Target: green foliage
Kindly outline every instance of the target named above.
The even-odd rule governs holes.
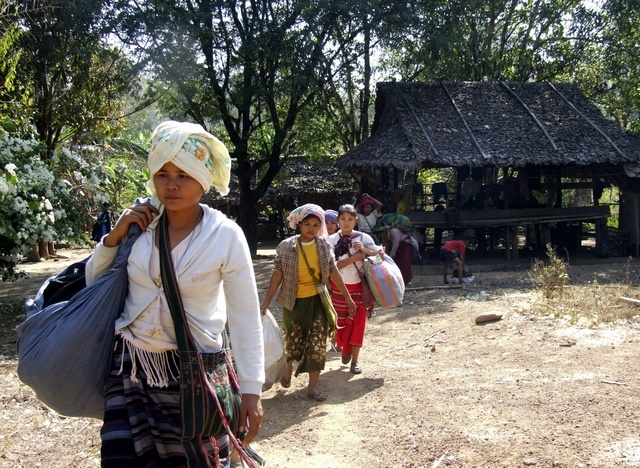
[[[118,139],[103,147],[104,153],[104,162],[103,171],[106,176],[105,191],[112,205],[116,207],[124,207],[133,204],[137,198],[146,196],[145,182],[151,177],[147,166],[148,144],[150,138],[146,138],[142,141],[135,142]],[[139,138],[143,139],[143,134],[139,134]]]
[[[172,118],[195,121],[219,136],[229,147],[244,204],[238,221],[244,230],[251,246],[255,248],[256,205],[289,157],[303,152],[318,156],[325,152],[337,152],[340,144],[325,135],[334,135],[339,123],[312,111],[312,106],[319,102],[319,95],[332,77],[334,60],[343,54],[344,40],[336,41],[336,31],[344,32],[346,38],[355,38],[357,26],[351,27],[357,13],[343,2],[274,1],[265,3],[252,1],[224,3],[207,0],[191,4],[166,0],[151,2],[132,2],[121,0],[113,4],[118,16],[114,24],[117,33],[131,45],[135,53],[147,60],[156,88],[162,91],[161,110]],[[304,123],[297,130],[296,122]]]
[[[600,10],[591,12],[585,11],[575,18],[575,24],[589,40],[582,43],[581,61],[569,72],[568,78],[578,83],[589,98],[600,104],[604,111],[611,116],[625,128],[632,131],[640,131],[640,91],[638,70],[640,66],[640,56],[637,51],[640,40],[640,2],[636,0],[609,0],[604,2]]]
[[[1,89],[5,99],[5,112],[14,116],[22,114],[35,130],[38,140],[47,148],[43,158],[48,160],[61,143],[66,141],[75,144],[91,144],[107,136],[111,136],[121,129],[122,119],[123,98],[136,92],[138,68],[121,50],[104,42],[102,35],[108,33],[100,26],[104,6],[102,0],[39,0],[17,11],[14,24],[19,28],[20,34],[10,45],[9,56],[16,58],[13,80]],[[30,133],[24,131],[20,136],[28,138]],[[15,135],[17,129],[10,129]]]
[[[0,273],[4,281],[16,279],[15,266],[40,239],[49,242],[65,239],[81,243],[87,240],[86,234],[94,220],[94,214],[104,202],[110,201],[116,208],[119,203],[130,205],[137,196],[142,196],[146,193],[141,181],[148,180],[148,175],[141,168],[147,161],[122,148],[131,148],[131,145],[95,146],[62,147],[54,153],[50,161],[44,161],[42,157],[46,150],[43,145],[33,139],[25,140],[0,133],[0,243]]]
[[[149,133],[162,117],[199,122],[229,145],[245,206],[240,223],[248,234],[254,227],[255,205],[293,155],[321,159],[343,153],[367,137],[374,110],[370,105],[374,81],[386,79],[425,80],[573,80],[627,129],[639,129],[640,89],[638,85],[640,1],[607,0],[599,10],[586,7],[589,3],[577,0],[526,1],[522,0],[478,0],[405,2],[370,0],[309,2],[305,1],[181,2],[169,1],[39,0],[23,3],[0,23],[0,126],[28,141],[34,137],[46,148],[41,158],[60,179],[73,180],[73,170],[51,166],[54,154],[64,146],[100,167],[101,188],[116,206],[126,205],[142,192],[144,151]],[[420,173],[417,180],[425,185],[453,179],[446,170]],[[130,118],[131,125],[144,133],[125,132],[123,114],[151,103],[155,104]],[[127,54],[104,41],[113,34],[127,44]],[[68,205],[74,213],[90,213],[89,207]],[[583,204],[586,193],[565,202]],[[144,103],[136,99],[141,88],[146,92]],[[76,193],[93,191],[76,186]]]
[[[404,80],[436,80],[442,77],[452,80],[469,80],[478,81],[499,79],[521,81],[552,79],[568,68],[574,66],[578,57],[575,52],[575,38],[571,38],[567,28],[570,23],[565,20],[578,10],[582,2],[578,0],[555,0],[544,2],[535,2],[508,0],[442,2],[426,0],[412,5],[413,14],[408,17],[405,27],[391,31],[385,39],[385,43],[390,53],[384,63],[390,68],[398,70]]]
[[[16,69],[20,56],[20,51],[15,49],[14,45],[20,37],[21,32],[17,24],[12,22],[7,18],[0,18],[0,88],[9,90],[13,88],[13,83],[16,76]],[[1,6],[3,1],[0,1]]]
[[[529,273],[529,277],[537,288],[540,290],[545,298],[551,298],[562,295],[569,278],[567,273],[568,263],[557,255],[553,247],[548,243],[546,247],[547,260],[546,262],[542,259],[534,259],[533,265]]]
[[[117,205],[120,198],[128,202],[145,193],[140,183],[140,165],[130,156],[135,143],[107,145],[101,142],[121,129],[125,96],[134,96],[137,82],[131,79],[137,75],[138,67],[118,49],[103,42],[103,30],[100,26],[104,6],[101,0],[40,0],[30,3],[0,2],[0,272],[5,281],[16,277],[15,265],[39,241],[69,240],[83,242],[93,221],[93,214],[105,200]]]
[[[455,184],[455,171],[451,168],[435,168],[433,169],[422,169],[418,171],[417,178],[417,182],[421,183],[424,186],[429,186],[435,183],[442,182],[449,184]]]

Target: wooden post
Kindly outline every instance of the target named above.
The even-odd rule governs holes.
[[[487,251],[487,238],[486,240],[487,233],[487,229],[485,228],[481,228],[476,230],[476,236],[478,251],[483,252]]]
[[[597,254],[601,253],[602,244],[603,226],[602,227],[603,221],[599,219],[595,221],[596,234],[595,241],[595,250]],[[593,197],[594,207],[599,205],[599,199],[596,195],[596,185],[597,183],[595,177],[593,180]],[[606,219],[604,222],[606,223]]]
[[[518,230],[518,226],[512,226],[511,229],[513,230],[512,239],[512,248],[511,259],[517,261],[519,258],[519,247]]]
[[[442,244],[442,239],[443,229],[439,228],[434,228],[434,242],[433,244],[435,259],[438,259],[439,257],[440,248]]]
[[[640,216],[638,212],[640,209],[638,206],[638,194],[634,192],[633,196],[634,216],[633,223],[634,231],[636,235],[636,246],[635,250],[636,258],[640,256]]]
[[[551,237],[549,224],[547,223],[546,223],[541,226],[542,233],[541,231],[541,242],[543,251],[545,250],[547,245],[551,242]]]
[[[511,259],[511,231],[510,226],[506,226],[505,229],[505,259],[508,261],[512,260]]]

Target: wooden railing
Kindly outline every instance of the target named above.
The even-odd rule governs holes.
[[[588,221],[608,218],[610,214],[609,206],[595,206],[591,207],[557,208],[494,209],[447,211],[409,211],[408,216],[415,227],[448,228],[471,228],[513,226],[562,222]]]

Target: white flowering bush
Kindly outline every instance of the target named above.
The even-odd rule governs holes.
[[[103,147],[84,147],[73,150],[64,147],[56,151],[48,163],[43,160],[43,148],[37,141],[16,138],[0,131],[0,271],[3,281],[13,280],[20,276],[15,266],[38,243],[66,240],[81,242],[87,241],[87,232],[93,221],[92,214],[106,201],[111,201],[115,185],[107,174],[115,174],[108,162],[110,153]]]
[[[61,218],[65,213],[59,209],[54,211],[54,189],[55,177],[40,158],[41,147],[36,141],[16,138],[0,133],[0,270],[4,281],[15,278],[15,265],[40,239],[53,240],[56,236],[55,227],[56,213]]]

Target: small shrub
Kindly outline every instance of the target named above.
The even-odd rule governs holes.
[[[631,297],[637,296],[637,291],[635,287],[618,283],[617,284],[599,285],[594,284],[580,285],[572,285],[563,289],[562,297],[549,298],[534,305],[532,310],[535,314],[568,318],[571,324],[582,324],[582,326],[593,328],[603,324],[627,322],[633,321],[637,322],[640,318],[640,307],[620,300],[620,296]]]
[[[535,259],[531,269],[528,273],[531,280],[536,287],[541,291],[545,298],[552,298],[563,294],[563,289],[569,278],[567,273],[568,263],[564,260],[558,257],[555,251],[551,245],[547,243],[546,250],[548,260]]]

